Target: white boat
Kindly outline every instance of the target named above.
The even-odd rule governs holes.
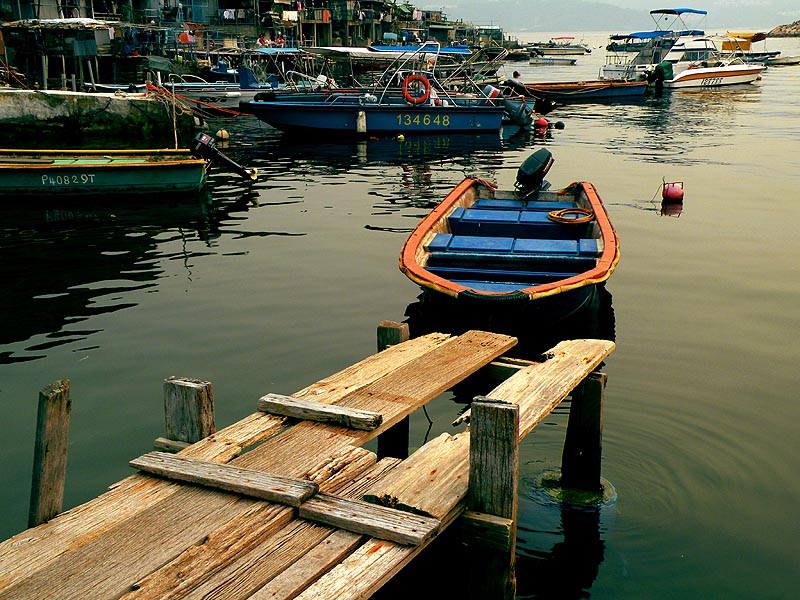
[[[689,26],[688,20],[701,20],[707,15],[707,11],[689,8],[667,9],[654,9],[649,13],[656,27],[654,30],[633,32],[626,35],[617,34],[610,36],[604,65],[600,68],[599,79],[645,79],[664,58],[668,51],[681,36],[704,35],[704,30]]]
[[[669,88],[712,87],[738,84],[751,83],[757,80],[766,67],[759,63],[748,63],[735,54],[723,53],[719,49],[723,43],[730,40],[730,36],[707,36],[693,37],[689,36],[679,38],[664,58],[664,64],[670,63],[673,75],[664,79],[663,86]]]
[[[528,62],[532,65],[560,66],[565,65],[574,65],[577,63],[577,59],[566,56],[541,56],[532,54]]]
[[[547,42],[537,42],[528,46],[530,50],[544,56],[561,56],[570,55],[579,56],[591,53],[591,48],[585,44],[574,42],[575,38],[571,36],[561,36],[552,38]]]

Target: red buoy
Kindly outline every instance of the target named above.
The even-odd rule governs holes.
[[[538,118],[534,123],[534,127],[538,129],[546,129],[550,126],[547,120],[543,118]]]
[[[679,203],[683,201],[684,193],[683,182],[664,182],[662,189],[662,199],[669,202]]]

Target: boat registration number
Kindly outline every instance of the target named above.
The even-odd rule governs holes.
[[[433,115],[426,113],[422,115],[418,114],[401,113],[397,115],[398,125],[405,126],[433,126],[431,125],[446,127],[450,126],[450,115]]]
[[[79,184],[93,184],[94,182],[95,174],[91,173],[85,174],[57,175],[55,176],[46,174],[41,176],[41,183],[45,186],[63,186]]]
[[[722,77],[713,77],[709,78],[704,78],[701,83],[702,86],[716,86],[721,85],[722,81]]]

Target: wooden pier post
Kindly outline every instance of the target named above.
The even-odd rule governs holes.
[[[561,487],[597,492],[602,491],[601,472],[602,444],[602,412],[607,374],[594,371],[573,392],[562,458],[562,470]]]
[[[377,441],[378,446],[377,451],[378,460],[388,457],[404,459],[408,457],[410,433],[410,418],[407,416],[385,432],[378,436]],[[377,344],[379,352],[385,350],[389,346],[401,343],[410,339],[409,324],[390,321],[383,321],[378,325],[377,334]]]
[[[470,588],[471,598],[482,599],[513,600],[516,592],[515,555],[518,500],[519,434],[519,406],[512,403],[484,398],[476,398],[472,404],[469,461],[469,482],[467,496],[467,516],[473,528],[479,524],[486,528],[485,536],[492,542],[484,544],[484,550],[475,553],[475,560],[471,567],[474,581]],[[505,536],[504,543],[497,543],[498,532]],[[479,539],[484,535],[475,535]]]
[[[36,437],[34,452],[33,472],[28,527],[34,527],[47,521],[62,511],[62,507],[66,470],[71,411],[70,380],[57,380],[43,389],[39,395]]]
[[[163,382],[166,428],[166,438],[157,438],[154,445],[157,450],[176,452],[210,435],[215,432],[213,391],[211,383],[194,379],[177,377],[172,376]]]

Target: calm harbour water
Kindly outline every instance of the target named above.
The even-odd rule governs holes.
[[[65,509],[84,503],[132,472],[127,461],[151,449],[153,439],[164,433],[161,381],[172,374],[213,381],[218,428],[249,415],[264,392],[289,394],[374,352],[376,324],[385,319],[402,320],[420,291],[397,270],[397,256],[407,233],[464,175],[478,175],[510,188],[520,163],[535,149],[546,144],[556,159],[548,179],[557,189],[579,179],[595,183],[621,239],[622,261],[607,285],[613,304],[617,347],[606,363],[603,475],[616,489],[616,500],[598,511],[564,511],[537,492],[536,476],[559,465],[568,408],[560,408],[524,441],[521,458],[518,595],[525,598],[793,598],[799,586],[800,412],[798,389],[800,269],[798,262],[800,111],[800,67],[770,68],[756,85],[709,91],[674,92],[632,104],[567,106],[547,116],[566,125],[543,141],[524,131],[469,137],[348,142],[291,138],[253,120],[213,124],[232,132],[227,154],[263,174],[251,189],[224,173],[213,173],[210,202],[100,208],[21,206],[0,211],[0,269],[4,291],[0,300],[0,404],[3,414],[0,441],[0,540],[26,527],[38,390],[57,378],[71,379],[73,404]],[[430,597],[458,589],[459,568],[440,564],[426,571],[426,582],[402,575],[382,595]],[[602,62],[604,35],[585,36],[596,50],[574,67],[551,68],[508,63],[528,80],[594,79]],[[462,406],[446,395],[430,405],[431,430],[423,414],[412,416],[412,446],[450,428]],[[658,194],[662,179],[685,182],[686,196],[681,216],[661,216]],[[770,40],[770,48],[800,55],[800,39]]]

